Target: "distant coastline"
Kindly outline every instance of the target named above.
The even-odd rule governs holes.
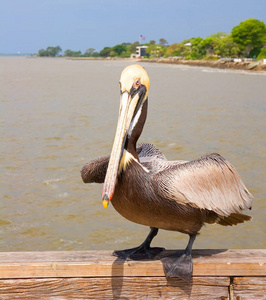
[[[171,58],[161,58],[156,60],[152,59],[141,59],[140,61],[161,63],[170,64],[177,64],[184,65],[197,66],[214,68],[225,69],[246,70],[251,71],[266,71],[266,63],[263,63],[263,60],[238,61],[237,62],[229,60],[217,60],[213,61],[209,60],[182,60]]]
[[[142,63],[140,62],[151,63],[174,64],[180,65],[184,65],[204,67],[214,68],[221,69],[243,70],[250,71],[261,71],[266,72],[266,64],[264,59],[256,60],[248,60],[234,61],[231,59],[207,60],[187,60],[173,57],[163,58],[155,58],[151,59],[147,58],[131,58],[109,57],[66,57],[58,56],[56,57],[50,57],[50,59],[56,59],[79,60],[104,60],[108,61],[112,60],[116,60]],[[46,59],[49,57],[40,57],[33,55],[29,56],[25,55],[0,55],[0,57],[16,57],[33,58]]]
[[[211,60],[185,60],[168,57],[168,58],[145,59],[145,58],[138,59],[126,58],[113,58],[109,57],[105,58],[100,57],[96,58],[88,57],[87,58],[83,57],[69,57],[66,59],[77,60],[120,60],[132,62],[158,63],[171,64],[185,65],[194,66],[206,67],[224,69],[244,70],[251,71],[266,71],[266,63],[263,63],[263,60],[252,60],[240,61],[224,60],[222,59],[213,61]]]

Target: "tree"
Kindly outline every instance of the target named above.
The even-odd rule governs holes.
[[[59,55],[60,53],[61,51],[62,53],[62,50],[60,46],[56,46],[55,49],[55,56]]]
[[[40,49],[38,52],[38,56],[43,57],[45,56],[49,56],[47,51],[43,49]]]
[[[128,47],[131,46],[131,43],[127,42],[128,43],[124,43],[120,44],[124,46],[124,47]]]
[[[213,55],[214,53],[214,48],[217,43],[217,38],[213,37],[207,37],[201,41],[200,45],[202,49],[202,54],[209,55]]]
[[[157,58],[162,57],[162,56],[164,52],[161,45],[149,45],[146,50],[146,53],[152,58]]]
[[[238,25],[233,28],[231,32],[233,40],[239,47],[241,51],[242,54],[247,57],[251,57],[255,54],[260,52],[260,50],[266,42],[266,26],[263,21],[260,21],[256,19],[249,19],[247,20],[242,22]]]
[[[166,58],[167,57],[179,56],[177,54],[177,52],[179,48],[179,44],[177,43],[175,43],[167,47],[165,54]]]
[[[80,50],[76,51],[73,51],[73,57],[78,57],[82,56],[82,54]]]
[[[168,43],[164,38],[160,38],[159,43],[159,44],[164,46],[168,44]]]
[[[136,42],[135,42],[129,46],[129,49],[130,53],[136,53],[136,47],[141,45],[140,44],[137,40]]]
[[[49,46],[45,49],[47,50],[41,49],[39,50],[38,55],[41,56],[45,56],[54,57],[58,55],[59,55],[59,54],[62,50],[60,46],[53,47]]]
[[[123,44],[119,44],[115,46],[111,49],[114,51],[116,55],[116,56],[120,56],[123,52],[126,52],[126,46],[122,45]]]
[[[211,35],[210,37],[215,38],[220,38],[218,39],[223,38],[227,36],[226,32],[218,32],[216,33]]]
[[[233,40],[233,39],[231,35],[228,35],[224,37],[219,39],[218,40],[216,46],[214,47],[215,53],[215,54],[220,56],[223,57],[235,57],[239,56],[240,50],[238,46]]]
[[[67,49],[66,51],[65,49],[64,56],[71,57],[80,57],[82,55],[81,51],[73,51],[69,49]]]
[[[49,56],[54,57],[58,55],[62,50],[60,46],[53,47],[49,46],[50,47],[47,47],[46,51],[48,52]]]
[[[67,49],[66,51],[65,49],[64,56],[71,57],[73,56],[73,51],[69,49]]]
[[[105,48],[101,50],[99,54],[100,54],[101,57],[106,57],[110,56],[111,50],[112,52],[112,48],[110,47],[103,47]]]
[[[99,53],[93,48],[89,48],[85,51],[84,56],[89,57],[95,57],[99,56]]]
[[[206,54],[206,50],[202,43],[203,41],[204,40],[200,37],[198,37],[196,38],[186,39],[179,44],[178,51],[176,51],[177,54],[175,55],[184,57],[187,59],[199,59],[203,58]]]
[[[266,48],[262,48],[257,58],[260,59],[261,59],[265,58],[266,60]]]
[[[200,37],[196,37],[198,38],[192,38],[188,41],[192,44],[190,54],[185,55],[186,58],[189,59],[199,59],[203,58],[206,54],[206,50],[204,46],[203,47],[203,42],[204,40]],[[185,48],[188,49],[188,47]]]
[[[192,58],[191,57],[192,46],[185,46],[185,44],[190,43],[190,40],[186,40],[181,43],[175,43],[167,47],[165,53],[165,57],[173,57],[175,56],[184,58],[184,57],[188,58]]]
[[[156,41],[154,40],[150,40],[150,45],[155,45],[156,43]]]

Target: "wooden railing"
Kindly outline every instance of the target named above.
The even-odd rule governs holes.
[[[192,250],[194,268],[191,282],[187,283],[178,278],[166,279],[163,270],[161,260],[137,261],[124,261],[112,256],[110,251],[86,251],[46,252],[8,252],[0,253],[0,299],[61,299],[168,299],[228,299],[232,300],[253,299],[266,299],[266,249],[256,249],[250,250],[243,249],[239,250]],[[170,251],[165,251],[163,255],[172,253]]]

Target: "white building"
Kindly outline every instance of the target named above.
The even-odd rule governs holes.
[[[141,58],[145,56],[146,56],[146,50],[148,46],[137,46],[136,49],[136,56],[137,58]]]

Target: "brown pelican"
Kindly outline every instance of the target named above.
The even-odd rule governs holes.
[[[120,105],[118,123],[111,155],[100,157],[87,163],[80,172],[85,183],[93,182],[104,183],[102,193],[102,204],[106,209],[110,201],[114,207],[125,218],[136,223],[149,226],[151,230],[145,241],[138,247],[114,252],[115,256],[124,259],[152,259],[164,249],[150,247],[151,241],[157,234],[159,229],[177,231],[189,235],[189,241],[185,250],[181,253],[179,251],[162,259],[164,270],[167,277],[180,277],[187,281],[191,279],[192,267],[191,249],[196,236],[204,223],[217,223],[225,226],[238,224],[251,219],[248,215],[242,214],[242,210],[251,209],[252,196],[243,183],[234,167],[219,154],[208,154],[192,161],[168,161],[162,153],[152,144],[135,145],[142,131],[147,116],[148,95],[150,82],[147,73],[144,68],[138,65],[130,65],[123,70],[120,80]]]

